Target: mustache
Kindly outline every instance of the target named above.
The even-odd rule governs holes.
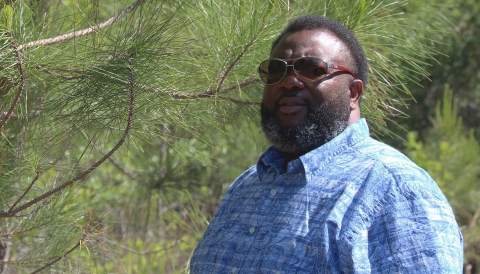
[[[283,98],[295,98],[299,99],[303,101],[309,110],[311,107],[311,105],[310,100],[301,96],[299,96],[298,92],[285,92],[284,94],[277,99],[274,103],[274,110],[278,110],[280,106],[279,103]]]

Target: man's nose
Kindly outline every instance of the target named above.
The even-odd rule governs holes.
[[[303,89],[305,88],[305,83],[299,78],[298,77],[294,71],[293,66],[294,65],[289,65],[288,64],[286,73],[284,77],[280,83],[284,88],[288,90]]]

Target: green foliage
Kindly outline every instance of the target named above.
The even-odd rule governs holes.
[[[455,92],[458,103],[458,111],[466,127],[475,129],[476,138],[480,137],[480,113],[479,109],[480,103],[480,98],[478,90],[478,84],[480,75],[479,71],[480,62],[477,61],[480,54],[479,44],[480,20],[478,16],[480,6],[477,0],[446,1],[416,0],[407,5],[404,10],[411,20],[420,20],[424,22],[429,22],[424,29],[418,30],[418,34],[426,39],[426,42],[432,45],[435,41],[436,61],[424,66],[430,76],[420,78],[420,85],[408,85],[416,102],[406,99],[410,106],[400,109],[411,118],[407,120],[394,119],[408,130],[414,130],[419,132],[420,138],[424,138],[423,129],[429,127],[429,121],[423,118],[435,115],[436,102],[442,99],[444,86],[447,83]],[[437,30],[432,32],[431,25]],[[431,11],[436,8],[436,12]]]
[[[0,23],[4,29],[10,31],[12,27],[12,24],[14,12],[13,8],[9,5],[5,5],[1,11],[0,19]]]
[[[480,240],[480,223],[478,219],[480,212],[480,202],[477,198],[480,194],[480,157],[480,145],[474,137],[473,130],[467,131],[462,124],[462,120],[457,113],[458,100],[453,99],[452,90],[446,85],[442,103],[437,102],[435,118],[431,119],[433,126],[428,132],[428,138],[424,142],[418,141],[418,134],[413,131],[408,134],[407,143],[407,150],[409,157],[428,172],[436,181],[450,202],[455,213],[457,221],[464,236],[465,258],[467,263],[478,266],[480,259],[478,252]]]
[[[136,273],[140,272],[177,273],[183,272],[192,252],[206,227],[218,204],[220,198],[233,179],[255,162],[266,145],[258,138],[251,139],[252,135],[258,137],[261,132],[251,130],[248,120],[242,120],[223,127],[224,133],[211,130],[210,141],[214,146],[205,148],[205,143],[190,139],[190,149],[202,154],[193,153],[196,158],[187,161],[171,147],[160,144],[153,144],[143,147],[145,151],[125,158],[118,154],[98,172],[91,176],[88,183],[78,190],[76,195],[79,200],[88,202],[89,207],[102,209],[106,213],[102,220],[103,229],[106,233],[101,242],[110,250],[105,256],[113,263],[106,263],[92,256],[88,257],[85,250],[74,255],[90,262],[88,268],[95,272],[119,272]],[[166,153],[154,148],[165,147]],[[236,138],[225,138],[236,134]],[[204,163],[196,159],[206,159]]]
[[[8,263],[0,262],[0,268],[21,272],[39,270],[46,267],[59,272],[116,272],[181,271],[226,187],[244,170],[254,164],[266,145],[258,130],[258,109],[262,87],[256,73],[256,67],[261,60],[268,58],[271,42],[288,21],[300,14],[315,13],[325,14],[347,25],[364,45],[371,66],[370,87],[363,101],[364,114],[372,120],[378,133],[388,132],[385,122],[403,102],[398,93],[408,94],[407,82],[426,74],[422,67],[434,50],[422,40],[429,33],[421,20],[410,20],[400,12],[408,2],[381,3],[371,0],[328,0],[322,6],[307,0],[287,1],[274,0],[136,1],[116,0],[34,1],[19,0],[10,6],[2,6],[0,22],[0,195],[0,251],[8,251]]]

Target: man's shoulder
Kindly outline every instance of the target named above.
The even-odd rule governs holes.
[[[359,158],[364,159],[362,158],[369,159],[382,165],[387,169],[394,173],[403,170],[409,170],[421,172],[422,174],[426,172],[404,154],[398,150],[386,144],[369,137],[364,140],[364,141],[359,143],[353,147],[354,153],[356,153]]]
[[[241,185],[249,184],[255,182],[253,181],[258,180],[257,166],[255,165],[252,166],[246,170],[234,180],[230,187],[230,189],[239,187]]]
[[[388,178],[393,184],[390,186],[397,188],[403,193],[421,193],[426,192],[442,198],[443,200],[443,195],[434,180],[426,171],[411,160],[405,155],[396,149],[388,145],[370,138],[364,142],[359,143],[355,148],[355,153],[357,153],[359,160],[362,161],[369,162],[376,167],[375,169],[379,170],[383,177],[390,177]]]

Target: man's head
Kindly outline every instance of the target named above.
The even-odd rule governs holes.
[[[363,82],[364,86],[367,84],[368,76],[368,65],[365,54],[362,47],[355,36],[344,26],[338,22],[332,19],[317,15],[305,15],[297,18],[293,21],[289,23],[279,36],[272,42],[271,52],[284,36],[302,30],[323,30],[331,32],[341,40],[349,50],[354,63],[355,63],[353,68],[357,78]]]
[[[338,22],[319,16],[303,16],[290,23],[273,43],[270,58],[286,60],[287,66],[282,65],[282,61],[266,62],[267,66],[258,68],[261,74],[270,75],[272,71],[280,71],[274,82],[265,85],[264,94],[262,102],[262,127],[268,139],[279,149],[292,155],[299,156],[326,143],[342,132],[347,126],[360,118],[359,102],[367,79],[367,63],[363,50],[353,34]],[[307,62],[313,62],[319,66],[315,67]],[[303,57],[319,57],[301,59]],[[284,70],[286,74],[281,78]]]

